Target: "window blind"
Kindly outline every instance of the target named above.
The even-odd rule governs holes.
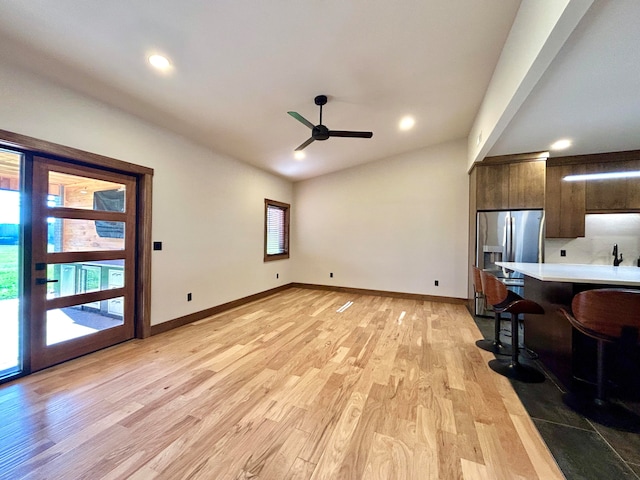
[[[287,252],[285,229],[285,209],[272,205],[267,205],[267,242],[266,251],[267,255],[272,255],[283,254]]]

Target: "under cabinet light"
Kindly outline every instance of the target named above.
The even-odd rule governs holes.
[[[570,175],[563,177],[563,180],[568,181],[583,181],[607,179],[614,179],[629,178],[640,177],[640,171],[623,171],[619,172],[614,172],[596,173],[588,174]]]

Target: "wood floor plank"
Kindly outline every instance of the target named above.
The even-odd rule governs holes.
[[[359,420],[366,400],[366,396],[358,392],[354,392],[350,397],[347,403],[319,460],[311,480],[329,480],[337,478],[337,475],[346,456],[346,451]]]
[[[389,437],[378,433],[374,433],[368,461],[363,473],[362,479],[381,480],[391,479],[400,480],[405,480],[412,479],[413,475],[411,466],[413,462],[412,454],[408,447],[403,443],[392,437]]]
[[[315,469],[316,465],[312,463],[306,461],[298,457],[294,461],[292,466],[286,476],[282,478],[285,480],[309,480]]]
[[[480,334],[464,306],[442,303],[297,288],[291,289],[147,339],[128,342],[0,386],[0,479],[40,478],[89,479],[228,479],[249,478],[265,480],[372,479],[559,479],[564,478],[509,383],[486,366],[491,356],[473,345]]]

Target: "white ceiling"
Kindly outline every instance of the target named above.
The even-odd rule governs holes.
[[[296,181],[467,136],[479,107],[521,0],[297,0],[154,0],[55,0],[3,0],[0,4],[0,55],[5,62],[16,62],[40,74],[200,142],[214,150]],[[294,109],[315,124],[319,113],[312,99],[320,93],[330,96],[322,117],[329,129],[373,130],[372,140],[335,138],[309,145],[304,161],[293,160],[293,149],[310,136],[310,131],[285,113]],[[175,67],[169,75],[158,74],[146,64],[147,55],[157,52],[168,56]],[[408,113],[416,117],[415,129],[399,133],[396,123]],[[509,144],[495,149],[515,148]]]
[[[575,155],[640,149],[640,25],[640,0],[596,0],[590,8],[492,149],[489,155],[502,155],[547,150],[554,141],[564,138],[572,140],[572,146],[564,151],[551,152],[551,156]]]
[[[111,0],[107,1],[49,0],[3,0],[0,4],[0,59],[22,66],[190,138],[214,150],[296,181],[468,136],[521,0],[368,0],[234,0],[208,2],[204,0]],[[574,145],[554,156],[640,149],[640,10],[639,0],[596,0],[488,154],[502,155],[546,150],[557,139],[570,138]],[[335,138],[311,144],[303,161],[293,159],[293,150],[311,135],[308,129],[285,113],[294,109],[315,124],[319,113],[312,99],[320,93],[330,96],[322,118],[330,129],[373,130],[372,140]],[[175,66],[169,75],[158,74],[145,62],[148,55],[155,52],[166,54]],[[400,133],[396,124],[406,113],[416,117],[415,129]]]

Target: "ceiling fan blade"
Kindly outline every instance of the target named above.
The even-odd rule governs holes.
[[[330,137],[342,137],[363,138],[372,138],[373,132],[348,131],[331,130],[328,132]]]
[[[313,137],[310,137],[309,139],[295,149],[295,151],[300,151],[307,147],[310,144],[315,140]]]
[[[287,113],[300,122],[307,126],[308,128],[313,129],[314,125],[306,119],[296,112],[290,111]]]

